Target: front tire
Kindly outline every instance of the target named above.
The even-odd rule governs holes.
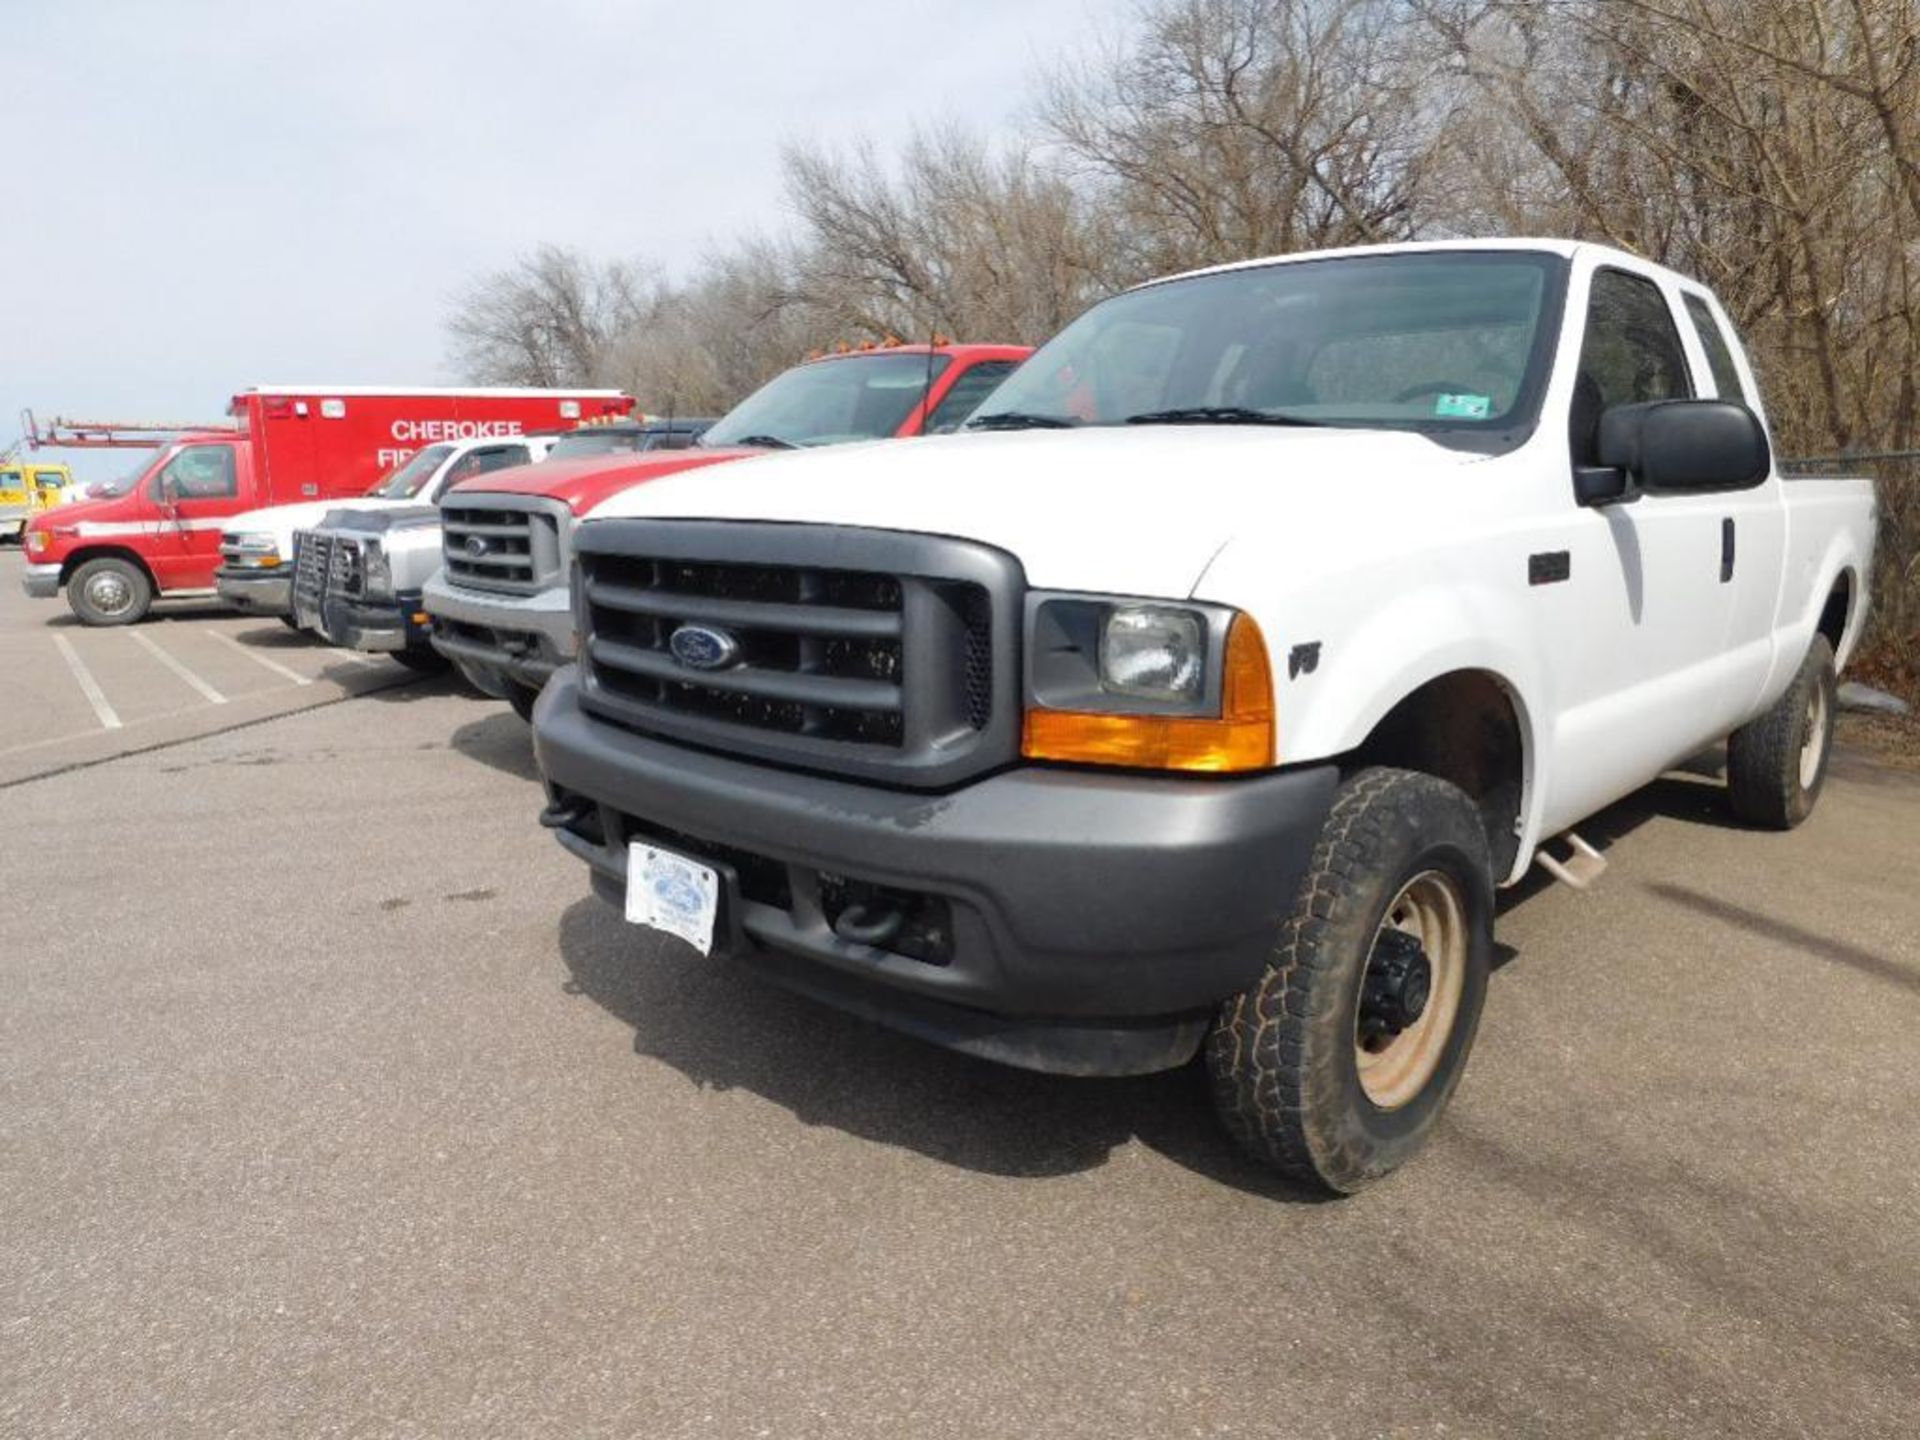
[[[1337,792],[1295,903],[1260,982],[1221,1005],[1205,1052],[1216,1108],[1233,1140],[1253,1158],[1294,1178],[1348,1194],[1404,1164],[1424,1145],[1464,1071],[1482,1009],[1491,966],[1493,887],[1487,838],[1480,811],[1459,788],[1423,773],[1372,767],[1347,778]]]
[[[1728,799],[1735,816],[1750,825],[1779,830],[1793,829],[1809,816],[1823,786],[1831,748],[1837,684],[1832,646],[1824,635],[1816,635],[1790,687],[1768,711],[1733,733],[1728,742]]]
[[[128,561],[112,557],[102,557],[85,562],[74,570],[67,583],[68,602],[73,613],[86,625],[100,627],[133,624],[149,612],[153,598],[153,584],[140,567]]]

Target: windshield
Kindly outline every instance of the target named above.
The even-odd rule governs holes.
[[[998,387],[969,421],[969,428],[1013,428],[1021,424],[1266,423],[1449,432],[1508,432],[1530,430],[1544,385],[1565,267],[1556,257],[1533,252],[1423,252],[1262,265],[1151,285],[1110,299],[1084,314]]]
[[[569,434],[558,440],[546,457],[550,460],[564,460],[640,451],[646,446],[646,432],[634,430],[584,430]]]
[[[417,452],[408,460],[380,480],[366,493],[370,497],[394,499],[410,498],[419,492],[429,481],[442,462],[453,452],[454,447],[445,443],[427,447]]]
[[[947,356],[935,356],[931,366],[925,353],[868,354],[807,363],[784,372],[753,393],[705,432],[698,443],[705,448],[751,443],[798,446],[815,446],[893,436],[920,402],[931,376],[937,379],[950,362]]]
[[[90,498],[111,498],[129,494],[144,475],[159,468],[176,453],[176,447],[169,445],[162,450],[158,459],[148,456],[138,460],[123,474],[110,480],[98,482],[89,487],[88,494]]]

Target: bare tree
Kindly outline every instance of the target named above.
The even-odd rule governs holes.
[[[1067,68],[1051,76],[1040,107],[1043,127],[1094,182],[1102,201],[1121,213],[1143,269],[1153,271],[1304,249],[1407,238],[1417,228],[1422,179],[1438,130],[1420,47],[1408,43],[1405,8],[1393,0],[1164,0],[1143,10],[1138,37],[1093,63]]]
[[[622,260],[598,262],[573,251],[545,245],[510,268],[481,278],[458,296],[448,323],[454,363],[462,374],[484,383],[554,386],[605,382],[613,345],[639,318],[646,286],[644,274]]]

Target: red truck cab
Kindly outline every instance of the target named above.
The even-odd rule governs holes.
[[[525,714],[547,677],[574,654],[567,586],[573,528],[600,504],[633,486],[690,469],[790,449],[953,431],[1031,351],[1030,346],[943,343],[868,346],[815,357],[776,376],[714,424],[689,448],[605,461],[557,462],[496,472],[453,487],[441,500],[445,567],[424,586],[423,603],[434,619],[433,643],[479,688],[512,701]]]
[[[93,489],[88,498],[36,516],[24,535],[28,563],[22,586],[31,597],[52,598],[64,587],[73,612],[87,625],[129,624],[143,617],[156,597],[212,594],[224,523],[236,514],[270,505],[363,494],[378,477],[433,441],[573,428],[583,421],[629,414],[634,400],[612,390],[454,389],[259,386],[234,395],[229,408],[233,426],[186,432],[166,441],[131,476]]]

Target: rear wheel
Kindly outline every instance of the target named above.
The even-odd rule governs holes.
[[[1223,1004],[1207,1043],[1207,1061],[1217,1110],[1233,1139],[1252,1157],[1287,1174],[1345,1194],[1389,1173],[1422,1148],[1464,1071],[1484,1000],[1491,959],[1492,877],[1484,823],[1472,801],[1455,786],[1424,774],[1374,767],[1342,783],[1266,972],[1258,984]]]
[[[67,583],[68,602],[73,612],[84,624],[91,626],[115,626],[133,623],[143,618],[150,608],[153,597],[152,583],[140,567],[128,561],[112,557],[102,557],[85,562],[75,569]]]
[[[1836,677],[1832,647],[1825,635],[1816,635],[1790,687],[1769,710],[1731,735],[1728,746],[1729,802],[1736,816],[1750,825],[1783,830],[1797,826],[1809,816],[1823,785],[1832,742],[1833,718],[1836,706]]]

